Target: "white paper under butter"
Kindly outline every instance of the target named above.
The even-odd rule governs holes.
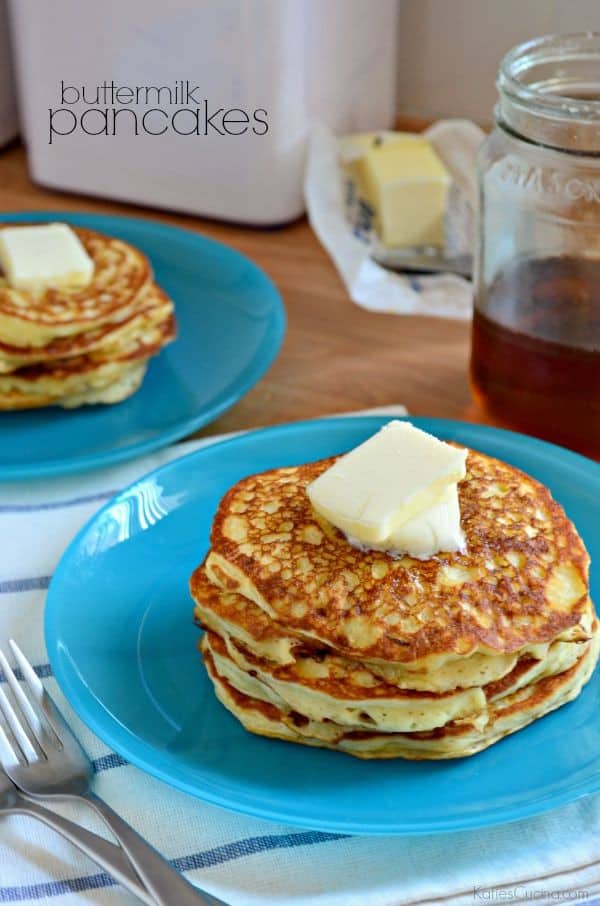
[[[81,288],[91,281],[93,273],[93,262],[75,232],[67,224],[53,223],[0,229],[0,265],[10,286],[16,289],[35,291],[46,287],[69,288]]]
[[[316,125],[311,134],[304,189],[309,220],[314,232],[331,257],[352,300],[368,310],[401,314],[418,314],[463,319],[471,319],[473,289],[469,281],[452,273],[430,276],[402,275],[383,268],[371,256],[372,247],[376,239],[372,230],[362,228],[357,216],[352,227],[347,220],[347,202],[340,167],[340,142],[325,126]],[[451,120],[438,122],[424,133],[453,177],[450,199],[447,250],[450,255],[469,250],[474,218],[474,202],[476,198],[476,149],[486,135],[473,124],[463,120]]]
[[[441,503],[444,493],[465,476],[466,451],[448,445],[408,423],[395,420],[348,454],[342,457],[306,489],[315,510],[357,542],[366,546],[396,545],[402,527]],[[437,537],[436,521],[429,521],[408,529],[424,539],[421,546],[427,548],[427,539]],[[448,521],[447,513],[443,518]]]
[[[418,559],[428,559],[440,552],[463,551],[466,547],[466,541],[461,526],[460,508],[457,485],[453,485],[444,494],[440,501],[424,512],[412,518],[397,530],[387,539],[379,545],[366,545],[351,536],[346,536],[352,545],[364,550],[372,549],[382,551],[398,558],[406,555]]]

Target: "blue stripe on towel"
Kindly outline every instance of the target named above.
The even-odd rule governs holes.
[[[111,886],[118,883],[104,873],[75,878],[63,881],[55,881],[0,888],[0,903],[10,903],[42,899],[48,897],[65,895],[70,893],[87,891]]]
[[[232,860],[249,856],[262,852],[278,849],[285,849],[308,845],[312,845],[346,838],[348,835],[336,833],[329,833],[313,831],[306,831],[297,833],[264,835],[247,838],[219,846],[212,849],[172,860],[172,863],[177,870],[182,872],[197,869],[212,867]]]
[[[124,758],[116,753],[112,752],[93,760],[92,765],[95,773],[126,766],[129,764]]]
[[[0,580],[0,594],[5,594],[19,592],[24,592],[34,590],[46,590],[49,586],[51,576],[38,576],[19,579]]]
[[[219,865],[229,861],[266,851],[319,844],[345,838],[346,835],[307,831],[306,832],[250,837],[204,851],[172,860],[173,866],[180,871]],[[0,903],[12,903],[64,895],[113,886],[117,883],[104,872],[71,879],[0,888]]]
[[[33,667],[34,671],[41,680],[52,675],[52,669],[49,663],[40,665],[36,665]],[[18,680],[22,681],[24,678],[20,668],[16,667],[14,670],[15,675]],[[0,683],[6,683],[6,677],[2,670],[0,670]]]
[[[0,505],[0,514],[12,514],[38,512],[71,507],[88,503],[106,500],[114,496],[118,492],[115,490],[111,490],[53,502],[25,504],[6,504]]]

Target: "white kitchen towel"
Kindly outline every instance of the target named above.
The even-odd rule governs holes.
[[[476,831],[417,837],[354,837],[287,827],[231,813],[182,794],[125,763],[118,754],[110,751],[77,719],[59,691],[47,661],[42,626],[45,591],[60,555],[77,530],[113,493],[152,468],[217,439],[213,438],[179,445],[121,466],[79,476],[0,485],[0,644],[12,636],[19,640],[95,762],[95,789],[195,883],[233,906],[424,906],[428,904],[463,906],[506,901],[516,904],[600,903],[600,797],[584,799],[534,819]],[[0,818],[0,903],[130,905],[137,901],[61,838],[27,817]],[[65,803],[59,811],[89,828],[102,833],[102,825],[83,807]],[[85,619],[86,601],[81,601],[81,619]],[[400,411],[392,407],[383,411],[391,415]]]

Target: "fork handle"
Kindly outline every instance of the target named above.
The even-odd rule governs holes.
[[[121,848],[36,803],[19,796],[9,811],[34,818],[57,832],[83,852],[141,900],[150,906],[155,906],[155,899],[142,884],[137,874]]]
[[[91,791],[76,797],[87,801],[102,818],[111,830],[135,869],[146,888],[153,895],[156,906],[214,906],[223,902],[199,891],[170,865],[168,861],[161,855],[107,804],[99,797]]]

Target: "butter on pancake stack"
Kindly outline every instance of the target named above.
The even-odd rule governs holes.
[[[574,527],[543,485],[511,466],[470,449],[465,479],[458,484],[465,552],[439,553],[426,560],[355,549],[340,531],[314,512],[306,487],[334,463],[334,459],[270,471],[241,480],[222,498],[212,527],[210,554],[190,579],[196,620],[206,630],[200,647],[218,698],[250,732],[342,751],[364,758],[442,759],[474,754],[576,697],[592,674],[599,652],[600,636],[588,585],[588,555]]]
[[[70,408],[93,403],[115,403],[133,394],[141,384],[150,358],[175,337],[175,322],[172,300],[154,283],[150,263],[142,252],[122,240],[78,227],[72,227],[93,263],[93,275],[86,286],[41,285],[24,289],[11,286],[6,275],[0,275],[0,410],[26,409],[54,405]],[[22,229],[33,225],[3,224],[3,228]]]

